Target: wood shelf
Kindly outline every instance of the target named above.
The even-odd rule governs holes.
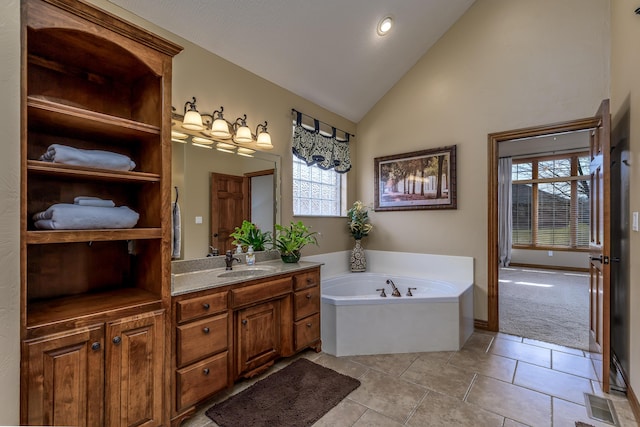
[[[27,308],[27,329],[31,331],[44,327],[53,328],[59,325],[64,325],[72,321],[79,325],[105,321],[105,317],[118,317],[124,311],[134,309],[138,311],[148,311],[161,307],[161,297],[139,288],[123,288],[121,289],[63,297],[30,303]]]
[[[161,135],[161,127],[155,126],[89,110],[31,95],[27,99],[28,114],[30,125],[41,126],[54,129],[68,129],[75,132],[80,131],[108,136],[115,142],[119,139],[147,138],[151,136]]]
[[[101,169],[90,169],[85,167],[48,162],[36,160],[27,160],[27,169],[29,172],[47,175],[97,180],[101,181],[120,182],[137,182],[141,183],[156,182],[160,182],[161,178],[159,174],[128,171],[117,171]]]
[[[68,243],[80,242],[103,241],[125,240],[158,239],[162,237],[162,233],[161,228],[133,228],[131,229],[111,229],[89,230],[53,230],[31,231],[26,231],[26,244],[33,244]]]

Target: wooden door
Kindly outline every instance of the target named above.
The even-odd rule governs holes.
[[[237,362],[236,371],[237,375],[248,374],[245,376],[252,376],[251,372],[280,356],[280,301],[272,301],[238,311],[236,319],[236,344]]]
[[[26,367],[26,386],[23,390],[23,405],[22,424],[37,425],[60,425],[98,427],[103,425],[103,391],[104,365],[103,332],[102,325],[56,335],[25,343],[24,348]]]
[[[160,310],[155,312],[123,319],[107,324],[106,337],[106,401],[105,426],[158,426],[163,424],[163,396],[166,385],[164,379],[165,366],[164,361],[164,311]]]
[[[590,351],[602,353],[602,382],[604,391],[609,392],[610,350],[610,201],[610,125],[609,100],[604,100],[595,116],[599,118],[598,126],[590,133],[590,155],[591,159],[590,170],[591,227],[590,232],[590,260],[589,264],[590,274]]]
[[[210,214],[211,222],[211,246],[218,249],[222,255],[228,250],[235,249],[232,243],[233,238],[229,237],[236,227],[240,227],[244,218],[250,220],[246,207],[247,201],[244,194],[248,192],[248,183],[246,177],[213,173],[211,175],[211,210]]]

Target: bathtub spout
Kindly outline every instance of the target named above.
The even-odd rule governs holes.
[[[393,289],[392,296],[397,297],[401,297],[401,296],[400,292],[391,279],[387,279],[386,282],[386,283],[391,285]]]

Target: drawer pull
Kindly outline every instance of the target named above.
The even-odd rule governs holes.
[[[204,310],[209,310],[210,306],[210,304],[208,303],[203,303],[203,306]]]
[[[204,375],[209,375],[210,371],[209,368],[204,368],[203,371]]]
[[[312,296],[310,293],[306,295],[307,300],[308,299],[311,299],[312,297]]]
[[[310,328],[311,326],[312,328],[312,323],[307,323],[306,326]]]
[[[211,331],[210,330],[208,327],[204,327],[203,330],[204,333],[207,334]]]

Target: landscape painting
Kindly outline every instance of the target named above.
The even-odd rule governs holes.
[[[456,186],[456,146],[450,146],[382,157],[374,158],[375,184],[375,211],[430,209],[457,209]]]

